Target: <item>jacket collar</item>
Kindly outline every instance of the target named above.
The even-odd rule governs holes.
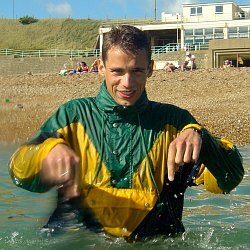
[[[98,94],[96,98],[96,101],[98,108],[106,113],[116,113],[122,115],[124,115],[130,113],[139,113],[143,112],[148,108],[149,104],[149,100],[148,100],[146,91],[143,92],[141,96],[138,100],[134,105],[129,107],[125,107],[121,105],[116,103],[115,101],[110,95],[107,90],[105,81],[104,81],[101,86]]]

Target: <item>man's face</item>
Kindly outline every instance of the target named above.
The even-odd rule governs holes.
[[[101,60],[99,66],[99,72],[105,77],[107,89],[109,93],[117,103],[123,106],[130,106],[134,104],[140,97],[145,88],[147,78],[152,75],[153,67],[153,60],[149,64],[147,58],[145,50],[140,51],[137,55],[128,54],[123,51],[118,47],[112,47],[107,53],[107,57],[105,65]]]

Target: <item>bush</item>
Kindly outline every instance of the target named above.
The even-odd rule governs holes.
[[[19,22],[25,25],[38,22],[38,19],[37,19],[33,17],[26,16],[19,18]]]

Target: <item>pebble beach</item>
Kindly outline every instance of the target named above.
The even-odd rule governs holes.
[[[182,72],[166,73],[162,70],[156,70],[148,80],[147,89],[149,99],[161,102],[174,104],[190,111],[197,120],[201,124],[216,136],[229,139],[238,146],[250,146],[250,112],[250,68],[230,68],[228,69],[198,69],[193,71]],[[22,143],[29,139],[49,116],[63,103],[73,98],[95,96],[99,90],[102,81],[102,77],[95,73],[88,73],[80,76],[76,75],[70,76],[61,76],[57,74],[45,74],[35,75],[31,73],[29,74],[15,75],[0,75],[0,143]]]

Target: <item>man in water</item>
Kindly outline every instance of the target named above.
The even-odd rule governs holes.
[[[213,136],[195,120],[189,112],[173,105],[154,102],[148,99],[145,87],[147,79],[152,75],[153,67],[150,44],[144,32],[132,26],[123,25],[114,28],[104,36],[102,55],[97,69],[104,79],[97,97],[82,98],[70,101],[62,105],[44,124],[33,138],[14,153],[11,159],[9,169],[14,183],[18,186],[34,192],[45,192],[54,187],[58,187],[58,207],[45,227],[52,228],[59,222],[58,228],[70,227],[76,223],[84,228],[94,229],[114,236],[135,239],[156,235],[175,235],[183,232],[182,215],[185,189],[189,186],[203,184],[206,190],[216,193],[228,193],[238,185],[242,179],[244,172],[239,152],[231,142]],[[68,222],[71,217],[73,224]]]

